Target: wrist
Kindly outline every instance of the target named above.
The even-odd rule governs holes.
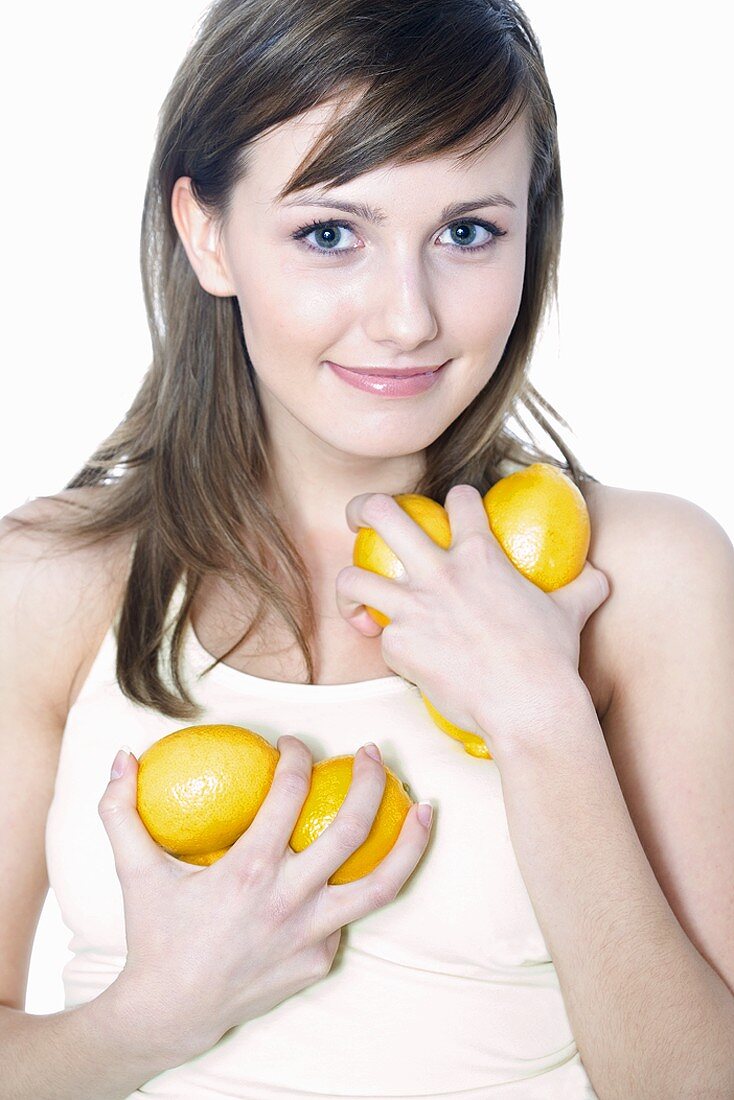
[[[503,707],[500,715],[490,704],[479,715],[479,734],[486,733],[488,746],[499,765],[504,760],[523,760],[539,754],[555,753],[563,745],[567,745],[577,734],[580,726],[592,719],[598,724],[594,703],[587,687],[577,670],[570,666],[562,665],[529,677],[528,691],[518,698],[515,706]]]
[[[139,982],[124,968],[116,979],[89,1007],[95,1006],[106,1027],[113,1029],[121,1045],[133,1057],[144,1051],[161,1063],[162,1068],[172,1068],[196,1056],[212,1046],[216,1040],[208,1041],[192,1034],[182,1021],[182,1014],[170,1011],[159,996]]]

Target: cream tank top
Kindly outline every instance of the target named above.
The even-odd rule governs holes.
[[[592,1100],[596,1098],[573,1037],[555,969],[539,927],[510,841],[499,771],[494,761],[474,758],[434,725],[416,687],[398,676],[334,685],[305,685],[262,679],[221,664],[202,675],[212,660],[188,624],[183,679],[206,713],[196,723],[228,723],[254,729],[274,745],[280,734],[291,733],[309,745],[314,760],[355,751],[369,739],[378,742],[386,764],[408,784],[413,800],[430,799],[435,807],[432,835],[422,859],[393,902],[344,926],[339,949],[329,974],[258,1017],[233,1028],[208,1051],[149,1080],[128,1098],[152,1097],[180,1100],[402,1100],[409,1098],[492,1100]],[[127,700],[115,678],[116,621],[110,627],[66,722],[45,839],[49,880],[69,932],[72,957],[62,970],[66,1008],[90,1001],[114,981],[126,962],[126,941],[122,893],[109,841],[97,810],[117,748],[127,743],[138,758],[153,742],[187,724]],[[169,612],[169,626],[184,592],[180,584]]]

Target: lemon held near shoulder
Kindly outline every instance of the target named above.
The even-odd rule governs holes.
[[[584,497],[577,485],[559,469],[547,463],[538,462],[500,479],[484,494],[483,501],[491,529],[507,555],[519,571],[544,591],[549,592],[568,584],[581,573],[588,553],[591,533],[589,513]]]
[[[482,497],[491,530],[513,564],[523,575],[547,593],[568,584],[580,574],[587,557],[591,534],[589,513],[583,494],[569,477],[551,463],[536,462],[497,481]],[[353,564],[391,578],[401,576],[405,568],[383,539],[371,528],[361,528],[355,540]],[[394,498],[435,542],[446,550],[452,545],[448,514],[442,506],[429,498],[413,494],[401,494]],[[476,757],[493,758],[482,738],[472,732],[460,729],[441,715],[422,692],[421,696],[435,724],[445,733],[461,742],[468,753]],[[365,608],[380,626],[387,626],[391,620],[375,609]]]

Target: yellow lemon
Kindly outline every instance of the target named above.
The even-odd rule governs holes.
[[[386,783],[381,802],[368,835],[362,845],[354,851],[328,879],[329,884],[342,884],[354,881],[370,873],[394,846],[412,804],[405,785],[391,769],[383,764],[386,773]],[[316,762],[313,767],[311,785],[290,839],[290,847],[299,853],[313,842],[334,819],[345,798],[351,782],[354,755],[343,755]]]
[[[434,723],[445,733],[462,743],[465,750],[468,754],[480,758],[492,759],[492,756],[482,738],[472,732],[464,730],[452,723],[438,712],[422,691],[421,697]]]
[[[137,787],[137,810],[153,839],[172,855],[188,863],[207,865],[218,860],[251,824],[271,785],[280,754],[267,740],[252,730],[238,726],[210,724],[183,728],[156,741],[140,756]]]
[[[392,579],[399,578],[405,574],[403,563],[375,530],[364,526],[357,534],[353,550],[353,564]],[[447,549],[451,546],[451,534],[448,513],[438,502],[419,494],[396,494],[393,498],[408,515],[442,548]],[[365,609],[380,626],[385,627],[391,622],[390,618],[375,609],[365,605]]]
[[[498,480],[482,498],[492,531],[517,569],[545,592],[549,592],[568,584],[579,575],[585,563],[590,543],[590,521],[586,502],[577,485],[564,473],[548,463],[538,462]]]

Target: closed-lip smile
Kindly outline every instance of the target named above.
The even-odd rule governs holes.
[[[353,372],[378,377],[409,377],[421,374],[432,373],[439,369],[446,364],[431,365],[420,367],[414,367],[398,369],[371,367],[357,367],[345,366],[335,363],[334,365]]]

